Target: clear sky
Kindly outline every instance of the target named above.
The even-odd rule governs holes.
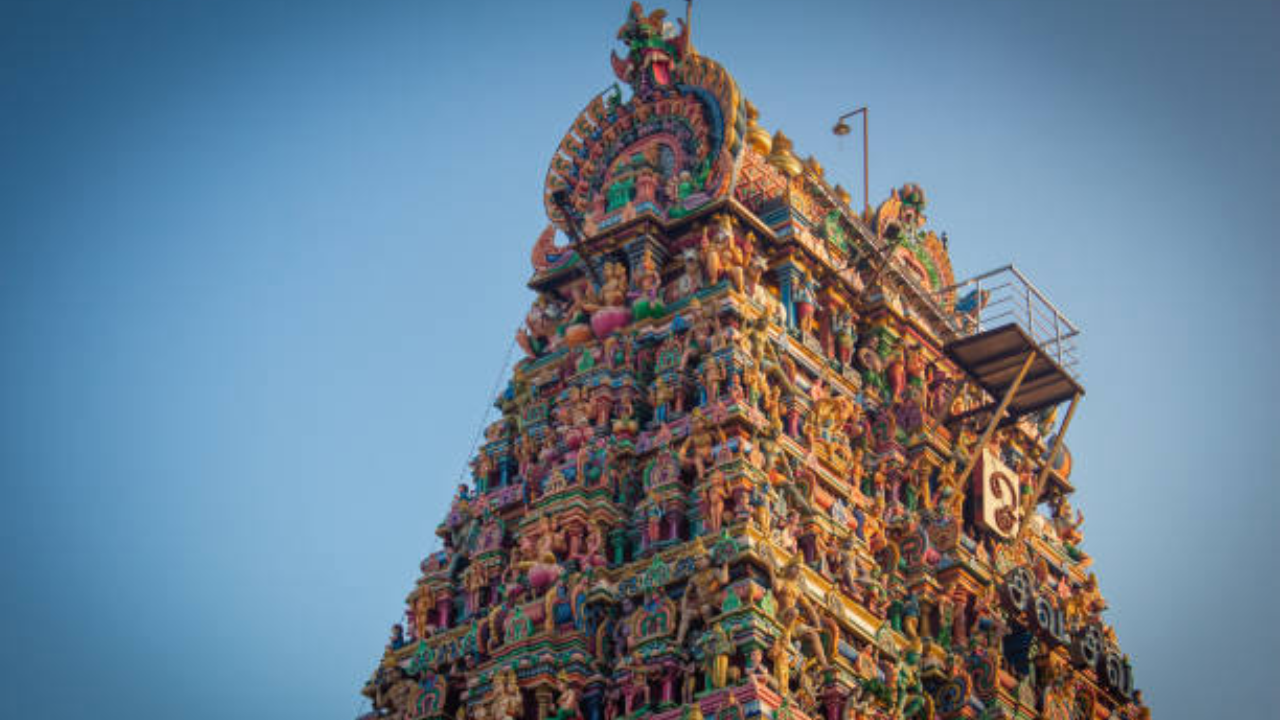
[[[0,536],[0,717],[350,718],[442,516],[530,294],[528,250],[545,223],[540,192],[550,154],[582,105],[613,80],[607,57],[627,2],[254,1],[250,2],[0,0]],[[1158,719],[1274,713],[1277,488],[1277,237],[1270,214],[1280,203],[1280,15],[1274,2],[768,2],[700,0],[695,7],[695,45],[730,69],[770,130],[781,127],[859,197],[858,143],[829,134],[837,113],[870,105],[872,202],[906,180],[926,187],[933,227],[948,231],[958,276],[1016,261],[1083,329],[1085,398],[1070,435],[1086,535],[1118,633]]]

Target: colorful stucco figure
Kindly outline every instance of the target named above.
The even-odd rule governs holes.
[[[628,51],[625,58],[620,58],[614,53],[611,58],[616,76],[636,88],[666,87],[672,83],[674,66],[688,53],[689,28],[678,18],[679,32],[666,19],[666,11],[658,8],[647,16],[639,2],[633,2],[629,8],[626,20],[616,36],[627,45]]]
[[[946,240],[927,227],[925,191],[913,182],[900,185],[873,211],[854,210],[813,158],[800,162],[787,135],[766,130],[726,69],[691,49],[688,26],[633,3],[617,36],[626,46],[612,66],[626,86],[591,100],[559,143],[545,181],[549,225],[533,242],[531,288],[537,293],[517,338],[523,352],[450,511],[436,529],[444,548],[426,558],[365,693],[376,717],[511,720],[995,718],[1127,719],[1148,717],[1084,547],[1083,516],[1071,503],[1071,459],[1063,441],[1081,391],[1068,347],[1075,327],[1013,268],[956,283]],[[1024,317],[1051,317],[1051,336]],[[1028,316],[996,310],[1036,303]],[[1005,302],[1010,287],[1025,288],[1017,303]]]

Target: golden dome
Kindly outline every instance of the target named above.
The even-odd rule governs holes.
[[[768,131],[759,126],[757,122],[759,113],[757,109],[750,101],[746,101],[747,126],[746,135],[746,141],[753,150],[762,156],[768,156],[771,149],[771,137]]]
[[[773,136],[771,144],[771,151],[767,158],[767,162],[779,170],[789,178],[799,176],[803,171],[803,166],[797,157],[792,153],[792,141],[780,130]]]

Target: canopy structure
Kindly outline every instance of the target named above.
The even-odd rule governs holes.
[[[1017,324],[1011,323],[950,342],[946,347],[947,354],[997,402],[1012,389],[1021,368],[1030,359],[1031,363],[1024,377],[1009,400],[1007,412],[1010,418],[1017,418],[1050,408],[1083,393],[1083,389],[1071,374],[1060,365]]]

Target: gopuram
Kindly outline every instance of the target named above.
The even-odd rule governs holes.
[[[925,191],[905,183],[876,207],[856,210],[815,159],[800,160],[782,131],[770,133],[726,69],[692,48],[687,24],[632,4],[618,35],[627,53],[612,60],[621,85],[591,99],[558,145],[546,178],[544,200],[551,223],[532,245],[534,302],[517,339],[524,353],[495,403],[502,416],[486,428],[471,471],[437,530],[443,548],[424,559],[404,614],[363,693],[373,703],[368,718],[497,720],[1004,719],[1100,720],[1149,718],[1116,634],[1100,617],[1106,606],[1082,545],[1081,514],[1072,507],[1071,455],[1062,441],[1083,391],[1075,372],[1075,326],[1013,266],[956,282],[945,237],[927,228]]]

